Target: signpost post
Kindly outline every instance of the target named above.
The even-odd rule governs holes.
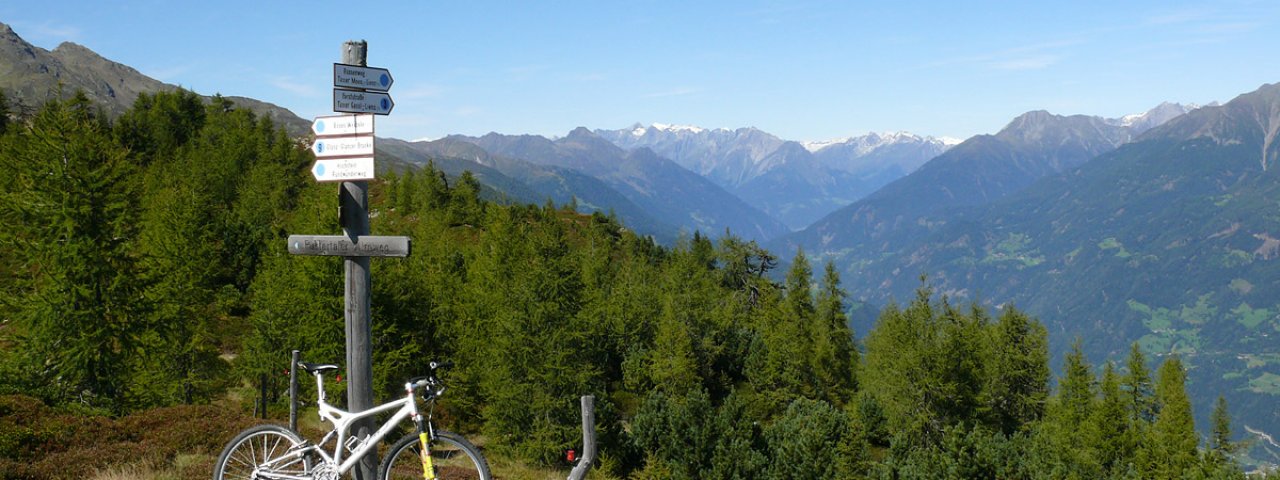
[[[375,148],[373,115],[388,115],[395,105],[387,92],[394,80],[387,69],[366,67],[367,42],[348,41],[343,44],[342,61],[334,64],[334,111],[356,114],[317,117],[311,127],[317,138],[311,147],[317,159],[311,171],[317,181],[341,181],[339,189],[340,224],[345,235],[290,235],[288,242],[289,253],[297,255],[344,256],[345,294],[346,357],[348,383],[348,408],[354,412],[373,408],[371,327],[370,314],[370,257],[406,257],[410,251],[410,238],[404,237],[370,236],[367,181],[375,178],[374,166]],[[377,455],[366,455],[353,471],[358,480],[373,480],[377,472]],[[354,435],[365,439],[372,434],[372,418],[356,423]]]

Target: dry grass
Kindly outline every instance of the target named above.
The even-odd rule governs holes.
[[[156,409],[117,419],[74,414],[46,406],[30,396],[0,396],[0,480],[54,480],[58,479],[123,480],[207,480],[223,446],[239,431],[262,422],[243,413],[238,404],[228,402],[214,405],[169,407]],[[532,466],[486,453],[495,479],[562,480],[569,474],[568,470]],[[313,408],[299,413],[300,428],[309,439],[318,440],[326,424],[320,424]],[[603,471],[593,470],[588,477],[601,480],[610,478]],[[479,446],[486,443],[484,437],[472,438]]]
[[[135,464],[115,465],[97,469],[87,478],[91,480],[178,480],[176,473],[170,468],[157,467],[152,461]]]
[[[69,413],[46,406],[35,398],[12,395],[0,397],[0,479],[122,478],[208,479],[215,458],[224,444],[237,432],[258,422],[240,413],[238,408],[219,405],[183,406],[160,408],[117,419]]]

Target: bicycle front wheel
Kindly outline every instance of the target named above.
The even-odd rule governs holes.
[[[298,477],[308,475],[305,459],[297,456],[288,455],[293,448],[304,442],[297,434],[286,428],[270,424],[254,426],[243,431],[228,443],[218,459],[213,472],[213,480],[248,480],[262,478],[281,478],[275,475]]]
[[[478,449],[463,437],[451,432],[437,430],[434,438],[430,443],[430,453],[431,463],[436,472],[436,478],[443,480],[490,480],[491,476],[485,459]],[[424,478],[424,463],[421,456],[421,446],[417,434],[409,434],[398,441],[388,451],[382,465],[382,480],[420,480]]]

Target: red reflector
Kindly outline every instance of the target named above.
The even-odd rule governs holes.
[[[566,452],[566,457],[567,461],[572,462],[576,460],[576,451],[572,449],[571,449]]]

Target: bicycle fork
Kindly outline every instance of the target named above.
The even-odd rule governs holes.
[[[424,480],[436,480],[437,478],[434,466],[431,458],[429,444],[429,432],[427,428],[427,424],[420,413],[415,420],[420,442],[420,454],[423,470],[423,476]]]

